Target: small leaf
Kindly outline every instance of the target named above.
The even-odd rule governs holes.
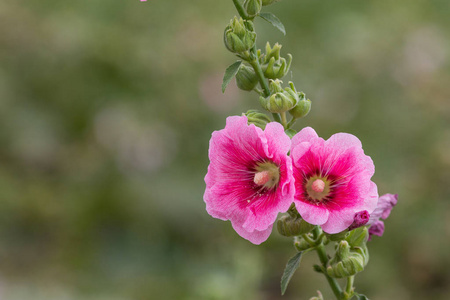
[[[237,61],[228,67],[225,72],[222,85],[222,92],[224,93],[227,86],[235,75],[238,73],[240,65],[242,64],[242,61]]]
[[[299,266],[301,260],[302,252],[299,252],[291,258],[288,262],[285,269],[281,279],[281,292],[283,296],[287,288],[288,284],[292,277],[295,272]]]
[[[364,295],[360,294],[356,294],[356,296],[357,300],[369,300],[369,298],[368,298]]]
[[[286,33],[284,25],[282,23],[274,14],[266,12],[263,12],[258,15],[265,20],[270,23],[283,33],[285,36],[286,34]]]

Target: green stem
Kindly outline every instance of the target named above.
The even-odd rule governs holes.
[[[287,127],[288,129],[292,127],[295,123],[297,119],[296,118],[292,118],[291,120],[287,125]]]
[[[250,63],[250,64],[253,68],[258,78],[260,85],[263,90],[263,97],[268,97],[270,96],[270,92],[268,83],[264,75],[258,59],[257,54],[256,43],[251,50],[254,58],[248,62]],[[272,113],[273,118],[276,122],[281,123],[282,123],[281,116],[277,113]]]
[[[249,19],[249,18],[243,7],[239,1],[237,0],[233,0],[233,2],[240,16],[241,17],[246,20]]]
[[[272,113],[272,114],[274,121],[275,121],[279,123],[281,123],[281,119],[279,114],[277,113]]]
[[[287,129],[288,128],[287,125],[286,112],[282,112],[281,114],[280,112],[281,118],[281,123],[283,126],[283,127]]]
[[[251,50],[254,55],[254,58],[250,61],[249,62],[255,71],[262,89],[264,93],[264,97],[268,97],[270,94],[269,86],[263,72],[258,60],[257,55],[256,45],[255,44]]]
[[[342,296],[342,292],[341,288],[336,280],[325,273],[323,273],[327,280],[334,294],[338,300],[340,300]],[[328,262],[328,257],[326,253],[325,248],[323,244],[319,244],[316,248],[319,258],[326,271],[326,269]]]
[[[353,294],[353,290],[354,276],[351,276],[347,278],[346,291],[346,298],[344,299],[351,299],[351,298]]]
[[[329,260],[324,246],[322,242],[321,236],[322,232],[319,226],[316,226],[313,230],[313,234],[314,238],[321,243],[317,245],[315,249],[316,250],[323,267],[326,270]],[[342,291],[340,286],[336,280],[328,275],[326,271],[323,273],[327,280],[333,292],[336,297],[336,299],[341,300],[342,295]]]

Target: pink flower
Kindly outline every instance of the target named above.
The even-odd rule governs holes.
[[[294,191],[294,183],[291,159],[287,156],[291,143],[282,126],[277,123],[268,123],[264,131],[252,124],[247,125],[247,117],[243,116],[227,117],[226,125],[223,130],[213,132],[210,142],[209,155],[210,163],[206,177],[205,175],[206,189],[204,196],[206,209],[211,216],[224,220],[230,220],[233,227],[239,235],[255,244],[259,244],[266,240],[270,234],[278,213],[287,211],[293,201]]]
[[[335,134],[326,141],[318,136],[312,128],[306,127],[292,138],[291,156],[293,161],[295,184],[295,205],[301,216],[308,222],[315,225],[320,225],[325,232],[332,234],[340,232],[348,228],[354,221],[355,214],[364,210],[370,215],[375,208],[378,200],[377,186],[371,180],[374,170],[374,165],[370,157],[364,154],[361,143],[358,138],[350,134],[342,133]]]
[[[388,218],[393,207],[397,204],[398,198],[398,194],[385,194],[378,199],[377,206],[376,208],[370,216],[369,222],[366,224],[370,225],[369,230],[369,241],[372,235],[382,236],[384,232],[384,223],[379,219],[386,219]]]

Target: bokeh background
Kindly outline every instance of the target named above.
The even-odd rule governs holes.
[[[0,1],[0,300],[44,300],[251,299],[310,299],[319,288],[327,299],[333,299],[325,280],[310,267],[318,260],[312,253],[304,258],[284,297],[280,296],[279,281],[286,262],[295,252],[291,241],[274,231],[268,241],[257,247],[236,234],[229,223],[211,218],[206,212],[202,198],[205,186],[203,179],[208,165],[207,149],[211,131],[224,128],[225,118],[259,106],[256,95],[239,91],[232,82],[224,95],[219,89],[225,68],[236,59],[222,45],[223,28],[235,14],[231,0],[167,0],[129,1],[81,0],[74,1],[46,0],[35,1]],[[387,221],[385,235],[370,242],[371,262],[356,280],[357,289],[374,300],[391,299],[450,299],[450,24],[448,0],[399,1],[321,0],[284,0],[266,9],[277,15],[287,27],[287,37],[260,19],[256,22],[259,48],[268,40],[283,43],[283,53],[293,53],[292,73],[285,80],[292,80],[313,101],[313,110],[295,127],[312,126],[325,138],[337,132],[347,132],[357,135],[376,164],[375,180],[381,193],[399,193],[399,203]]]

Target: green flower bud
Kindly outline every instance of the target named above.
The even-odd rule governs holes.
[[[304,100],[302,100],[298,102],[296,106],[291,110],[288,112],[295,118],[301,118],[306,116],[309,112],[311,108],[311,101],[308,99]]]
[[[250,110],[245,113],[245,116],[246,114],[248,120],[248,124],[253,124],[258,127],[259,127],[264,130],[267,123],[271,122],[271,120],[267,115],[256,110]]]
[[[246,10],[249,17],[254,17],[258,15],[261,10],[262,6],[262,0],[245,0],[244,3],[244,7]]]
[[[336,247],[336,251],[335,256],[330,262],[330,266],[326,269],[329,276],[339,278],[351,276],[357,273],[362,271],[367,264],[369,259],[369,254],[366,245],[359,247],[352,247],[346,240],[342,240]]]
[[[281,1],[282,0],[262,0],[262,4],[263,6],[267,6],[273,4],[273,3]]]
[[[296,236],[294,239],[294,246],[296,249],[296,250],[300,252],[311,248],[311,247],[303,238]]]
[[[325,236],[331,241],[339,241],[344,240],[348,232],[347,230],[346,230],[336,234],[331,234],[325,233]]]
[[[236,82],[238,87],[243,90],[247,91],[251,91],[254,89],[258,82],[258,78],[253,68],[242,63],[237,74],[236,75]]]
[[[314,225],[312,225],[300,218],[294,218],[290,216],[284,216],[278,220],[277,224],[277,228],[280,234],[287,237],[300,235],[305,234],[311,231],[314,227]]]
[[[289,71],[292,60],[292,55],[288,54],[288,58],[287,62],[286,59],[281,57],[280,56],[281,45],[277,43],[272,48],[268,42],[266,45],[266,53],[263,60],[261,64],[262,69],[266,78],[273,79],[278,79],[284,77]]]
[[[234,17],[230,22],[230,24],[225,28],[224,35],[224,41],[226,48],[230,51],[234,53],[241,53],[246,51],[252,48],[256,41],[256,34],[254,31],[253,23],[250,21],[245,21],[241,18]]]
[[[350,232],[346,238],[345,238],[352,247],[360,247],[366,244],[367,241],[369,236],[367,227],[363,226],[355,229],[351,231]]]
[[[269,89],[271,94],[269,97],[265,98],[261,96],[259,100],[263,108],[270,112],[274,113],[278,113],[285,112],[293,108],[297,103],[297,98],[291,93],[287,91],[282,89],[281,85],[282,81],[278,80],[271,80],[269,85]]]

